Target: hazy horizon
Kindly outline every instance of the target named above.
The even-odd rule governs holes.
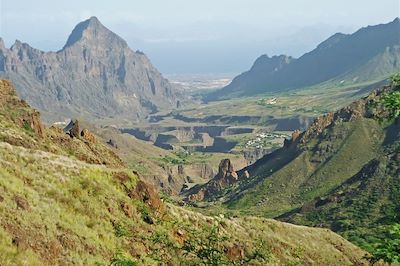
[[[0,35],[8,47],[17,39],[45,51],[55,51],[62,48],[75,25],[91,16],[96,16],[103,24],[126,40],[132,49],[144,51],[156,67],[164,74],[218,74],[222,73],[235,74],[242,72],[249,68],[256,58],[262,54],[274,55],[285,54],[297,57],[314,48],[319,43],[336,32],[351,33],[364,26],[387,23],[399,16],[400,8],[398,0],[370,1],[353,1],[349,3],[343,0],[322,3],[309,0],[300,0],[290,4],[286,1],[279,2],[255,0],[245,1],[232,1],[224,0],[216,1],[206,0],[196,3],[181,0],[136,2],[137,1],[115,1],[111,3],[101,3],[91,0],[80,3],[76,0],[60,3],[55,3],[49,0],[43,0],[32,2],[21,0],[0,0]]]

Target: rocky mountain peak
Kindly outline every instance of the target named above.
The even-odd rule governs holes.
[[[15,40],[14,44],[9,48],[13,51],[15,50],[19,50],[22,46],[23,45],[21,41],[19,40]]]
[[[57,121],[64,120],[69,117],[82,116],[89,119],[95,117],[99,119],[111,116],[125,117],[136,120],[143,119],[150,113],[163,109],[169,109],[177,104],[178,99],[181,95],[177,89],[165,79],[144,54],[132,51],[123,39],[108,29],[94,16],[80,23],[74,28],[63,49],[56,52],[43,52],[17,40],[10,49],[0,47],[0,77],[11,80],[16,86],[19,95],[33,106],[41,111],[47,121]]]
[[[79,23],[73,30],[70,35],[63,49],[79,44],[83,46],[98,46],[103,44],[107,45],[111,47],[117,44],[123,47],[127,47],[127,43],[120,37],[116,34],[111,31],[102,24],[97,17],[93,16],[88,19]]]
[[[290,63],[293,59],[292,57],[286,55],[282,55],[269,57],[269,56],[265,54],[256,59],[251,69],[251,71],[255,71],[260,70],[264,72],[272,72],[276,71],[280,69],[284,66]]]

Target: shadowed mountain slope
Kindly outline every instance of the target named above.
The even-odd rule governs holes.
[[[394,73],[400,70],[400,20],[397,18],[390,23],[365,27],[352,34],[337,33],[320,44],[316,48],[297,59],[283,55],[270,57],[264,55],[258,58],[250,70],[238,76],[227,86],[207,96],[206,100],[224,99],[234,97],[247,96],[269,92],[274,92],[306,87],[325,82],[340,85],[377,81],[385,79]]]

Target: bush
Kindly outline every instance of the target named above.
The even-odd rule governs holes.
[[[119,252],[111,259],[110,266],[137,266],[138,264],[132,260],[128,258],[127,258],[120,252]]]
[[[399,91],[395,91],[382,97],[382,102],[386,109],[387,108],[389,112],[389,117],[390,119],[394,119],[400,116],[400,93]]]
[[[400,86],[400,73],[396,73],[398,74],[394,74],[391,78],[391,81],[394,86]]]
[[[185,250],[187,254],[194,254],[202,261],[204,265],[219,266],[228,264],[228,263],[222,248],[222,241],[226,241],[226,238],[220,236],[220,230],[218,225],[214,225],[216,226],[211,227],[209,233],[205,239],[201,238],[194,239],[185,241],[183,249]]]
[[[371,262],[374,263],[380,260],[382,260],[390,264],[393,264],[400,263],[400,224],[395,224],[390,228],[392,229],[388,232],[387,237],[383,242],[377,244],[376,248],[374,252],[372,252],[372,256],[370,259]]]
[[[116,237],[126,237],[131,235],[128,229],[127,229],[122,225],[118,223],[117,223],[113,225],[114,229],[114,233]]]

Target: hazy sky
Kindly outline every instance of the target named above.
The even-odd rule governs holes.
[[[336,32],[351,33],[361,27],[389,22],[400,15],[400,0],[244,0],[115,0],[111,1],[89,0],[70,0],[66,1],[44,0],[0,0],[0,35],[9,47],[17,39],[43,50],[57,50],[62,47],[74,26],[79,22],[93,15],[98,17],[102,23],[125,39],[133,49],[139,49],[145,52],[156,66],[164,73],[239,73],[249,68],[254,60],[261,54],[286,54],[298,56],[314,48],[317,44]]]

